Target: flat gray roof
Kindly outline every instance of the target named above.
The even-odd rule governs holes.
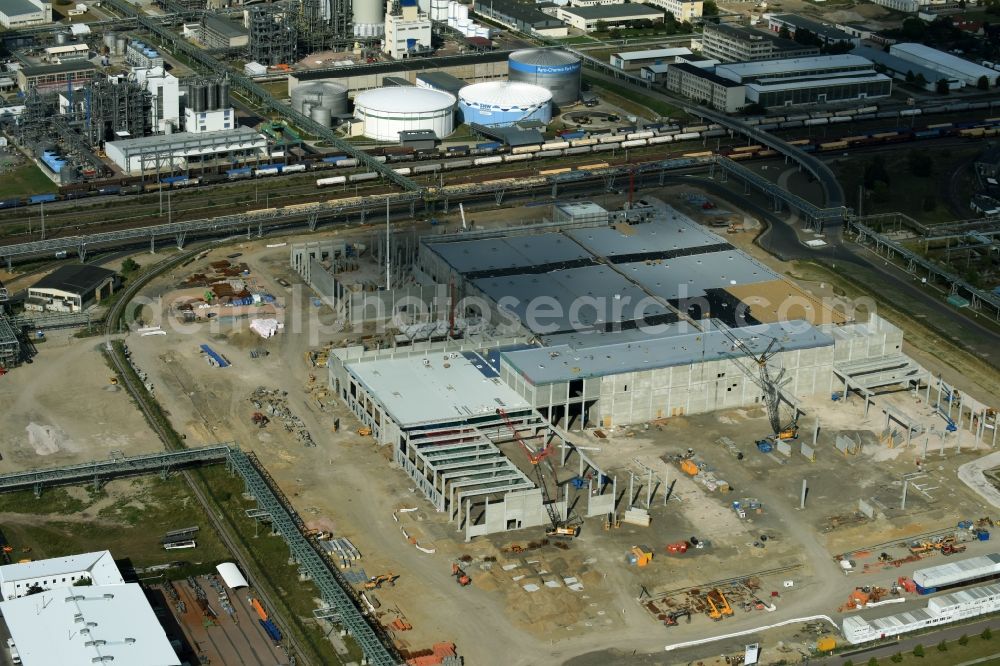
[[[613,258],[625,255],[648,254],[685,250],[722,244],[728,244],[724,239],[706,229],[693,220],[668,207],[665,214],[658,214],[654,220],[646,223],[583,228],[566,230],[565,234],[572,238],[595,255]]]
[[[42,10],[26,0],[0,0],[0,12],[9,17],[28,15],[38,12],[39,14]]]
[[[734,351],[731,341],[719,329],[713,331],[663,336],[636,342],[625,342],[586,349],[574,349],[566,345],[508,352],[501,352],[501,362],[507,364],[534,385],[539,385],[682,365],[698,362],[745,356],[742,351]],[[736,334],[754,352],[762,353],[773,339],[777,339],[780,352],[833,345],[833,338],[803,320],[785,323],[758,325],[736,329]]]
[[[474,417],[494,415],[498,407],[508,411],[531,407],[528,403],[492,373],[487,373],[485,360],[477,361],[481,368],[462,354],[454,353],[429,352],[426,357],[415,356],[403,358],[350,363],[345,367],[382,405],[395,422],[405,428],[430,423],[461,420]]]
[[[522,268],[580,260],[591,259],[590,253],[560,233],[553,232],[544,234],[486,238],[464,241],[427,242],[427,246],[446,261],[453,269],[462,274],[476,272]]]
[[[674,257],[670,259],[619,264],[615,267],[630,279],[640,284],[649,292],[668,300],[703,296],[707,290],[781,279],[776,273],[740,251],[735,250]]]
[[[107,144],[113,145],[124,152],[143,148],[160,147],[165,149],[175,146],[180,147],[185,146],[193,142],[198,142],[207,147],[238,140],[255,139],[263,136],[258,132],[250,127],[239,126],[233,129],[198,133],[184,132],[126,139],[111,142]]]
[[[611,18],[626,19],[645,17],[652,15],[662,15],[662,9],[640,4],[615,4],[613,5],[599,5],[586,7],[568,6],[562,7],[562,11],[582,18],[586,20],[595,19],[607,19]]]
[[[474,280],[473,284],[506,311],[517,317],[528,329],[540,334],[579,330],[671,314],[672,312],[610,267],[598,264],[539,274],[520,274]]]

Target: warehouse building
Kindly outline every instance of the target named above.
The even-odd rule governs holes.
[[[818,47],[799,44],[791,40],[781,38],[770,33],[730,24],[717,24],[707,23],[703,26],[702,45],[702,52],[705,56],[725,62],[748,62],[786,58],[798,58],[819,55]]]
[[[475,0],[473,7],[474,13],[502,24],[521,32],[528,34],[537,34],[550,37],[564,37],[568,35],[567,23],[543,12],[531,4],[519,2],[515,0]]]
[[[884,74],[877,72],[872,62],[857,55],[845,54],[841,55],[763,61],[751,63],[732,63],[716,67],[715,73],[721,77],[746,85],[746,100],[768,107],[850,100],[860,100],[889,96],[891,92],[892,79]]]
[[[194,133],[184,132],[107,142],[104,148],[109,159],[126,174],[135,175],[182,171],[205,166],[212,166],[218,163],[233,164],[255,161],[266,155],[267,141],[264,135],[250,128],[238,127],[234,129]]]
[[[625,4],[599,5],[584,7],[558,7],[555,15],[572,27],[585,32],[596,30],[599,24],[612,28],[623,27],[628,27],[639,21],[663,22],[663,10],[642,4],[632,3]]]
[[[777,34],[784,27],[793,39],[799,30],[807,31],[815,36],[824,44],[828,45],[840,43],[848,43],[856,47],[860,45],[860,38],[847,33],[834,26],[794,14],[782,14],[766,14],[768,29]]]
[[[203,17],[200,28],[200,39],[208,48],[215,49],[243,48],[249,45],[249,34],[245,28],[234,22],[207,12]]]
[[[746,85],[719,76],[710,70],[689,64],[668,65],[665,78],[665,85],[667,89],[715,109],[729,113],[738,111],[746,105]]]
[[[942,51],[918,43],[898,43],[890,46],[889,54],[938,73],[938,78],[953,79],[961,81],[968,86],[976,86],[980,78],[985,76],[992,87],[997,84],[998,72],[994,70]]]
[[[691,22],[696,19],[701,17],[703,13],[703,4],[702,0],[646,0],[647,4],[657,7],[671,13],[677,22]]]
[[[678,60],[692,55],[691,50],[685,47],[665,48],[615,53],[610,55],[609,60],[611,66],[624,71],[633,71],[640,70],[644,67],[652,65],[672,64]]]
[[[114,271],[87,264],[68,264],[60,267],[28,288],[24,306],[26,310],[61,312],[80,312],[103,299],[113,294],[117,276]]]
[[[0,5],[0,25],[7,29],[16,29],[31,26],[48,24],[52,23],[52,7],[51,3],[35,0],[1,0]]]
[[[157,618],[142,587],[135,583],[125,583],[110,552],[98,552],[0,567],[0,579],[4,588],[4,600],[0,602],[0,613],[22,666],[49,666],[55,664],[87,664],[112,662],[118,666],[177,666],[181,663]],[[90,582],[85,586],[78,583],[85,580]]]
[[[65,90],[68,85],[77,86],[86,84],[93,80],[96,72],[96,66],[88,61],[83,60],[55,64],[31,66],[24,66],[17,70],[17,80],[19,89],[25,92],[32,88],[43,92],[55,90]]]
[[[938,81],[942,79],[947,81],[949,90],[959,90],[966,86],[965,81],[958,78],[943,76],[940,71],[897,56],[886,52],[882,49],[868,46],[861,46],[851,51],[851,54],[865,58],[874,62],[881,71],[891,76],[895,79],[915,85],[918,77],[922,77],[924,81],[923,89],[932,92],[936,91]]]

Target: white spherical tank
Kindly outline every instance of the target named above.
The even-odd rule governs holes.
[[[527,49],[512,53],[509,57],[509,80],[537,85],[545,88],[551,92],[553,103],[557,105],[571,104],[578,101],[581,88],[581,62],[579,57],[560,49]]]
[[[466,86],[459,91],[459,106],[465,123],[475,123],[487,126],[506,126],[525,120],[536,120],[548,124],[551,120],[551,110],[552,94],[547,90],[539,86],[519,82],[499,81],[489,81]]]
[[[400,131],[431,130],[440,138],[450,135],[454,129],[455,96],[443,91],[417,87],[390,87],[371,90],[360,93],[355,97],[355,117],[364,123],[364,136],[381,141],[398,141]]]
[[[385,22],[385,3],[378,0],[353,0],[352,4],[353,24],[380,24]]]

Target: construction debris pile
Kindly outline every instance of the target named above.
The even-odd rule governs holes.
[[[347,569],[352,567],[355,562],[361,560],[361,553],[349,539],[341,537],[320,540],[320,545],[329,558],[342,569]]]
[[[702,485],[711,492],[729,492],[731,488],[728,482],[718,478],[706,462],[698,458],[692,449],[688,449],[686,453],[665,456],[663,461],[672,463],[676,465],[696,482]]]
[[[302,420],[291,412],[287,405],[287,392],[279,389],[269,389],[265,387],[257,387],[249,398],[256,412],[268,417],[268,422],[281,422],[287,432],[294,433],[300,442],[307,447],[312,447],[316,446],[310,433],[306,428]],[[254,416],[254,422],[259,424],[259,419]]]
[[[741,609],[745,612],[762,611],[773,612],[777,607],[770,601],[766,602],[760,597],[761,582],[756,576],[743,579],[718,585],[706,590],[695,588],[644,600],[643,605],[655,618],[666,626],[677,626],[679,618],[685,618],[689,623],[694,615],[704,615],[714,621],[720,621],[735,614],[735,609]],[[771,594],[772,599],[779,597],[778,591]]]

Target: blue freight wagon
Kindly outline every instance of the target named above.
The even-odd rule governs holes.
[[[347,159],[347,155],[340,155],[336,156],[324,157],[321,161],[325,163],[335,164],[341,160]]]
[[[98,191],[100,195],[108,195],[119,194],[122,187],[115,185],[101,187]]]
[[[584,138],[586,136],[586,132],[582,131],[576,131],[572,132],[568,132],[561,134],[560,138],[564,140],[572,140]]]
[[[21,199],[17,198],[10,198],[8,199],[0,200],[0,209],[11,208],[17,207],[22,205]]]
[[[31,204],[35,204],[48,202],[52,202],[57,200],[57,194],[41,194],[39,195],[33,195],[28,198],[28,202]]]
[[[485,142],[476,144],[476,149],[481,150],[495,150],[501,147],[502,144],[498,142]]]
[[[184,175],[179,175],[175,176],[170,176],[159,179],[162,183],[169,184],[179,183],[183,182],[188,181],[188,176]]]

